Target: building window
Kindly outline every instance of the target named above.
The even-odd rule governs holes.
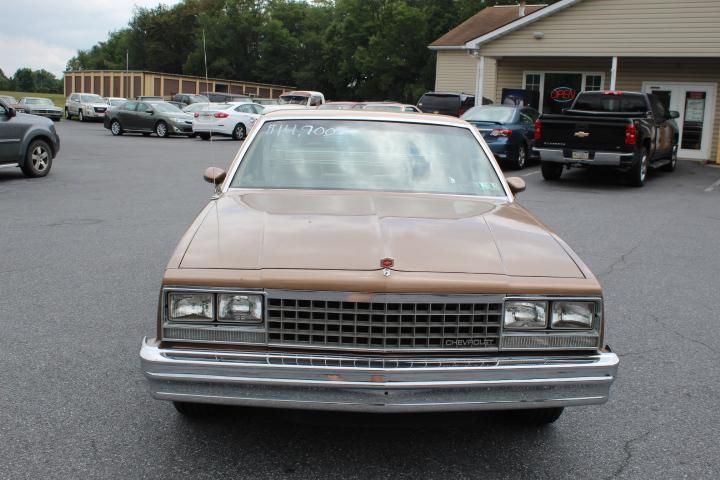
[[[533,91],[540,91],[541,85],[541,74],[527,74],[525,80],[525,89]]]
[[[585,91],[600,91],[602,88],[602,76],[598,75],[585,75]]]

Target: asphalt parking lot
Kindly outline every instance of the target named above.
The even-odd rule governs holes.
[[[558,183],[544,183],[535,164],[520,173],[529,185],[519,200],[556,230],[593,269],[605,288],[608,344],[621,356],[620,376],[607,406],[568,409],[557,423],[543,430],[504,424],[493,415],[351,416],[236,409],[204,422],[184,420],[171,405],[150,399],[137,359],[141,337],[153,334],[158,290],[162,271],[178,239],[213,192],[201,175],[208,165],[226,167],[241,144],[224,138],[212,143],[183,138],[161,139],[132,134],[114,138],[101,125],[64,121],[57,125],[63,147],[48,178],[29,180],[14,169],[0,170],[0,347],[2,360],[0,406],[0,478],[253,478],[407,478],[560,479],[593,478],[717,479],[720,475],[720,447],[718,443],[720,384],[720,290],[720,185],[720,169],[683,161],[675,173],[655,173],[643,189],[631,189],[610,175],[575,170]]]

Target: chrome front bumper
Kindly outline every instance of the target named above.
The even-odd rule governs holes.
[[[584,356],[520,357],[509,356],[460,358],[400,358],[257,353],[193,349],[162,349],[156,340],[145,338],[140,353],[143,371],[149,382],[152,396],[158,399],[191,402],[266,407],[373,412],[396,412],[518,409],[602,404],[608,400],[610,386],[615,379],[619,361],[614,353],[603,353]]]

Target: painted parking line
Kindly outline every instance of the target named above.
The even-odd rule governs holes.
[[[539,173],[540,170],[538,169],[533,171],[532,171],[528,173],[521,175],[523,177],[527,177],[533,175],[537,173]]]
[[[719,179],[703,191],[707,192],[711,192],[716,188],[720,186],[720,179]]]

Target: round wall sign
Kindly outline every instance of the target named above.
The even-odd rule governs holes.
[[[550,96],[553,101],[560,103],[565,103],[572,102],[576,97],[577,91],[570,87],[563,86],[555,88],[551,91]]]

